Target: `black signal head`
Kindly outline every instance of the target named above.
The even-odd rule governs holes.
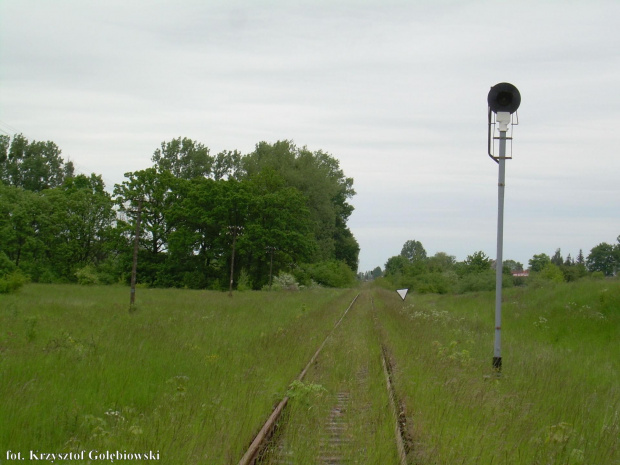
[[[521,97],[519,91],[515,86],[509,83],[499,83],[492,87],[489,92],[487,100],[490,108],[494,113],[503,112],[513,113],[520,107]]]

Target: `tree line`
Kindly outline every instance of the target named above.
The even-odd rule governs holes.
[[[353,179],[345,176],[337,159],[324,151],[311,151],[290,141],[259,142],[252,153],[243,155],[236,151],[224,151],[212,156],[208,147],[196,141],[182,137],[161,143],[151,158],[152,166],[124,174],[124,180],[109,193],[100,175],[75,174],[73,164],[62,159],[60,149],[52,142],[30,142],[22,135],[0,137],[0,275],[5,280],[26,278],[36,282],[124,283],[129,281],[137,219],[140,213],[138,282],[149,286],[227,289],[231,270],[232,244],[235,240],[234,283],[245,288],[260,289],[269,282],[270,274],[290,273],[302,284],[316,283],[329,286],[348,286],[354,281],[360,247],[346,224],[354,208],[348,201],[354,196]]]
[[[429,258],[421,242],[416,240],[407,240],[403,246],[400,254],[389,258],[385,264],[384,271],[379,267],[358,276],[362,279],[376,279],[386,287],[415,289],[417,293],[459,293],[494,290],[496,285],[495,262],[482,251],[477,251],[461,262],[457,262],[455,257],[444,252],[439,252]],[[616,244],[602,243],[592,248],[589,255],[585,258],[581,249],[575,260],[569,254],[565,259],[558,248],[552,256],[543,253],[534,255],[528,262],[529,277],[513,276],[514,271],[523,271],[523,264],[512,260],[505,260],[502,265],[503,274],[502,287],[510,287],[516,285],[538,283],[546,281],[571,282],[587,276],[600,277],[608,277],[616,275],[620,269],[620,235]]]

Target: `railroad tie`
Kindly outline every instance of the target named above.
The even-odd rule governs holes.
[[[350,438],[346,435],[349,428],[346,418],[346,413],[350,395],[348,392],[342,391],[336,394],[336,402],[334,406],[331,410],[325,426],[325,433],[321,439],[319,458],[319,463],[327,465],[337,465],[346,463],[347,461],[343,456],[343,448],[350,442]]]

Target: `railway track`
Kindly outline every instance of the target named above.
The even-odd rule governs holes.
[[[353,380],[344,380],[341,388],[333,391],[321,399],[324,416],[312,431],[307,432],[315,442],[315,454],[312,459],[312,463],[331,465],[362,463],[365,455],[371,452],[372,444],[367,444],[361,448],[354,443],[355,435],[369,425],[360,425],[360,418],[364,418],[365,412],[371,410],[372,399],[360,399],[359,392],[369,392],[378,370],[369,370],[369,362],[362,362]],[[290,401],[288,394],[277,405],[256,436],[239,462],[238,465],[293,465],[301,463],[292,444],[287,435],[292,420],[285,412]],[[406,441],[402,437],[406,429],[405,418],[394,391],[392,366],[386,346],[380,340],[378,323],[373,299],[366,299],[365,309],[373,317],[374,335],[378,341],[385,387],[393,426],[394,462],[403,465],[407,463]],[[331,346],[338,348],[341,344],[333,341],[336,332],[347,315],[354,307],[359,306],[358,293],[349,305],[296,380],[302,382],[312,367],[316,370],[322,363],[320,356],[328,341],[332,340]]]

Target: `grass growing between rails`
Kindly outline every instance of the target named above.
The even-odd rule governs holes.
[[[603,465],[620,464],[620,280],[584,281],[539,288],[516,288],[504,291],[502,322],[502,354],[504,364],[501,377],[496,377],[492,369],[494,321],[494,292],[455,296],[409,295],[405,303],[395,294],[377,288],[375,302],[395,362],[395,384],[400,397],[406,402],[411,435],[416,443],[410,458],[413,463],[430,464],[549,464],[565,465],[592,464]]]
[[[329,339],[302,383],[294,383],[289,390],[289,404],[275,450],[263,464],[291,463],[300,464],[333,463],[348,463],[381,465],[398,463],[394,418],[391,411],[381,359],[381,350],[377,333],[374,328],[370,295],[366,292],[361,294],[345,318]]]
[[[272,408],[340,317],[354,295],[350,291],[326,290],[295,292],[238,292],[231,299],[225,293],[179,290],[139,290],[137,311],[128,313],[128,288],[60,285],[27,285],[14,295],[0,295],[0,452],[19,451],[27,457],[30,450],[44,452],[115,451],[128,452],[159,451],[162,464],[208,463],[219,464],[236,463]]]

